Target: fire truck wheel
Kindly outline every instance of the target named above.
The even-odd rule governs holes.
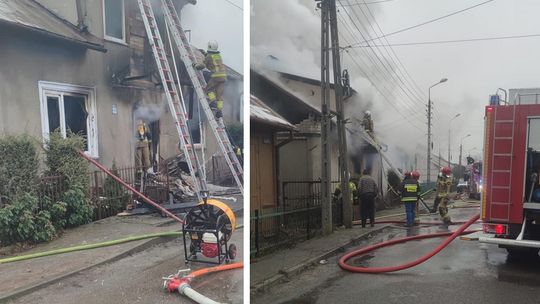
[[[228,255],[229,259],[234,260],[236,258],[237,254],[237,250],[236,245],[232,244],[230,244],[229,247],[228,251]]]

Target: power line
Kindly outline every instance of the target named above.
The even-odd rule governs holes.
[[[392,2],[396,0],[379,0],[381,1],[363,2],[347,4],[341,4],[338,6],[343,7],[347,7],[363,5],[380,4],[378,3]]]
[[[517,35],[509,36],[489,37],[475,38],[465,39],[447,40],[435,41],[413,42],[400,43],[384,44],[359,45],[357,46],[352,46],[344,47],[345,49],[350,48],[382,47],[393,46],[403,46],[422,45],[445,44],[458,43],[471,42],[488,41],[497,40],[514,39],[531,38],[536,37],[540,37],[540,34],[529,34],[527,35]]]
[[[405,104],[408,104],[408,107],[417,108],[415,98],[412,97],[414,94],[410,89],[397,74],[393,73],[392,69],[388,67],[389,63],[385,56],[381,52],[381,56],[385,59],[387,64],[383,61],[375,51],[375,49],[370,49],[373,54],[377,60],[383,67],[389,75],[389,79],[397,80],[397,87],[403,91],[405,97],[404,102],[408,100],[410,101]],[[364,40],[368,40],[366,38],[356,23],[355,18],[354,20],[348,10],[344,10],[353,25]],[[351,11],[359,22],[360,18],[353,8]],[[421,112],[417,111],[412,111],[412,116],[418,115],[421,116]],[[375,66],[377,66],[377,64],[366,52],[366,56],[372,61]],[[366,31],[367,29],[360,21],[360,23]],[[423,103],[421,103],[422,107],[423,109]]]
[[[488,0],[478,4],[459,10],[430,20],[405,28],[392,32],[391,32],[379,37],[372,38],[369,40],[365,40],[363,43],[366,43],[370,41],[376,40],[393,35],[419,27],[424,25],[438,21],[449,17],[455,15],[472,9],[486,4],[494,1],[496,0]],[[361,45],[362,43],[361,43],[357,45]]]
[[[227,2],[237,8],[241,10],[242,12],[243,10],[243,8],[241,7],[229,0],[224,0]]]

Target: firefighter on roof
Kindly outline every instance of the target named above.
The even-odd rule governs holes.
[[[208,49],[203,63],[197,63],[193,65],[200,70],[206,68],[211,72],[210,78],[205,89],[211,108],[216,111],[216,118],[222,117],[223,101],[223,95],[227,78],[226,69],[219,51],[217,41],[212,40],[208,42]]]

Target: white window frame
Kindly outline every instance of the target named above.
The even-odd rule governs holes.
[[[126,40],[126,34],[125,13],[125,4],[124,0],[115,0],[117,1],[121,1],[122,5],[122,39],[120,39],[116,37],[108,36],[106,32],[106,18],[105,1],[107,0],[102,0],[103,26],[103,31],[104,39],[110,41],[118,43],[125,45],[127,45]]]
[[[54,96],[58,97],[59,104],[61,133],[65,138],[66,132],[63,98],[64,94],[78,94],[87,96],[86,105],[86,109],[88,113],[87,122],[87,134],[88,150],[84,153],[93,158],[99,158],[98,147],[97,112],[96,99],[96,91],[94,87],[90,87],[77,85],[68,84],[43,81],[39,81],[38,84],[40,103],[41,120],[42,128],[42,136],[45,145],[49,139],[49,121],[47,101],[47,96]]]

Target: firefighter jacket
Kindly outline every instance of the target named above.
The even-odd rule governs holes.
[[[355,200],[357,197],[357,188],[355,184],[351,181],[349,183],[349,189],[351,200]],[[334,192],[334,196],[339,197],[341,194],[341,183],[339,183],[336,187]]]
[[[452,182],[452,178],[448,176],[443,175],[438,177],[437,184],[437,197],[440,198],[447,198],[450,192]]]
[[[364,117],[362,121],[362,125],[366,131],[371,132],[373,132],[373,123],[372,119],[368,117]]]
[[[226,69],[221,56],[220,52],[213,52],[209,51],[206,55],[204,62],[204,64],[211,72],[212,73],[210,77],[216,79],[226,80],[227,78]]]
[[[416,202],[420,197],[420,187],[418,181],[411,177],[412,178],[407,178],[402,182],[401,187],[401,201],[405,203],[408,202]]]
[[[137,128],[136,137],[138,141],[138,146],[144,146],[151,142],[151,135],[150,131],[148,127],[145,123],[138,123]]]

